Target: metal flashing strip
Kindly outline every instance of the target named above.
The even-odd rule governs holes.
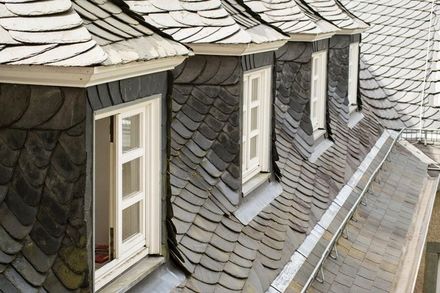
[[[352,129],[364,118],[364,114],[363,116],[362,112],[353,112],[355,113],[351,113],[350,116],[348,123],[348,127],[351,129]]]
[[[281,184],[274,181],[267,184],[262,185],[252,192],[255,194],[248,195],[251,197],[246,198],[244,202],[240,206],[234,213],[234,214],[241,223],[245,225],[249,224],[255,216],[256,216],[277,197],[281,194],[283,190]]]
[[[322,154],[323,154],[330,148],[334,145],[334,142],[328,139],[325,139],[319,143],[315,148],[314,152],[310,155],[309,160],[309,162],[313,163],[317,163],[316,162]]]
[[[269,293],[275,293],[284,292],[295,277],[298,272],[331,223],[335,218],[342,206],[348,198],[370,165],[374,160],[385,143],[391,136],[387,130],[384,131],[373,147],[345,186],[341,190],[314,228],[301,245],[294,253],[288,263],[286,264],[281,272],[273,282],[267,291]]]
[[[169,70],[173,69],[184,61],[187,58],[183,56],[175,56],[147,61],[135,62],[119,65],[87,67],[64,67],[37,65],[0,65],[0,83],[26,84],[54,86],[77,87],[84,88],[99,84],[125,79],[137,76],[145,75]]]

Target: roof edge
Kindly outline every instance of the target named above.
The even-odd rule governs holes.
[[[354,29],[342,29],[336,32],[335,34],[338,35],[351,35],[360,34],[364,32],[370,28],[368,27],[364,28]]]
[[[61,67],[42,65],[0,65],[0,83],[26,84],[53,86],[60,86],[84,88],[100,84],[128,78],[155,73],[170,70],[181,64],[188,56],[175,56],[145,61],[134,62],[123,64],[105,66],[83,67]]]
[[[330,38],[336,34],[338,32],[332,32],[330,33],[318,33],[314,34],[298,33],[291,34],[290,37],[289,41],[296,42],[312,42],[316,41]]]
[[[292,255],[289,262],[284,267],[272,283],[267,291],[270,293],[275,292],[284,292],[295,278],[297,274],[309,257],[315,247],[323,236],[332,222],[337,216],[339,213],[341,208],[350,196],[355,188],[357,187],[359,182],[366,173],[367,169],[377,157],[379,155],[379,151],[386,145],[386,141],[393,136],[385,129],[382,134],[378,139],[373,147],[346,184],[340,191],[321,218],[310,233],[304,240],[302,244],[298,247]]]
[[[288,39],[278,41],[262,43],[258,44],[253,43],[241,44],[229,44],[207,43],[195,43],[187,44],[192,50],[196,55],[206,55],[229,56],[243,56],[253,54],[268,52],[277,50],[288,42]]]

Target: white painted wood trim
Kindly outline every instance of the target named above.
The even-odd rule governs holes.
[[[144,75],[165,71],[173,69],[184,61],[188,57],[180,56],[171,57],[147,61],[135,62],[119,65],[88,67],[61,67],[38,65],[0,65],[0,83],[26,84],[39,85],[60,86],[86,88],[95,85],[129,78]]]
[[[114,140],[117,148],[115,170],[117,174],[115,182],[117,193],[112,197],[116,197],[115,204],[115,234],[116,258],[94,272],[95,290],[101,288],[135,263],[149,254],[160,254],[161,240],[161,209],[160,205],[162,200],[161,189],[161,122],[161,95],[156,95],[128,103],[110,107],[94,113],[94,121],[115,115],[115,125],[116,129]],[[142,149],[141,158],[143,158],[141,177],[141,191],[124,199],[122,195],[122,165],[125,157],[137,152]],[[122,118],[140,114],[140,144],[138,149],[122,153]],[[140,232],[122,244],[122,211],[124,207],[128,207],[137,202],[141,203],[141,221]]]
[[[390,135],[387,131],[384,131],[381,136],[357,169],[348,182],[341,190],[335,199],[316,225],[310,234],[306,238],[302,244],[294,253],[291,257],[290,261],[286,264],[281,272],[272,283],[267,292],[272,293],[276,293],[285,292],[289,285],[295,277],[297,273],[305,262],[311,252],[325,232],[338,213],[340,209],[354,189],[370,164],[371,164]]]
[[[95,291],[97,291],[103,287],[132,266],[142,259],[148,255],[148,249],[145,248],[141,250],[136,254],[128,259],[115,260],[111,262],[105,266],[100,269],[107,268],[102,271],[98,270],[95,274]]]
[[[290,37],[289,41],[296,42],[312,42],[320,40],[328,39],[335,35],[337,33],[335,32],[330,32],[332,33],[318,34],[307,34],[303,33],[291,34]]]
[[[338,35],[351,35],[360,34],[368,30],[371,27],[366,27],[368,28],[351,29],[342,29],[336,32],[335,34]]]
[[[278,41],[258,44],[253,43],[249,44],[209,44],[205,43],[197,44],[187,44],[193,51],[197,55],[206,55],[229,56],[243,56],[253,54],[261,53],[270,51],[274,51],[286,44],[288,40],[284,40]]]

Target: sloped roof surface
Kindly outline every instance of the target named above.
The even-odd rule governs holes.
[[[204,0],[198,1],[176,0],[129,0],[125,1],[132,10],[144,16],[145,20],[152,25],[159,28],[171,36],[176,40],[186,43],[208,43],[231,44],[261,43],[282,40],[287,38],[269,26],[263,24],[247,12],[234,0]]]
[[[341,117],[343,97],[333,97],[328,105],[335,143],[314,165],[302,153],[313,152],[312,132],[307,107],[309,94],[306,89],[310,89],[310,59],[313,45],[302,43],[291,43],[278,51],[276,72],[284,72],[276,75],[277,94],[274,98],[274,109],[276,138],[274,149],[280,159],[276,163],[282,176],[278,184],[282,186],[283,192],[269,204],[246,226],[233,214],[239,205],[236,195],[240,193],[239,147],[240,135],[238,122],[240,93],[240,71],[236,69],[239,64],[237,58],[220,58],[213,56],[195,56],[174,70],[175,80],[171,119],[171,142],[170,173],[172,216],[170,220],[176,229],[170,229],[170,250],[191,274],[182,286],[185,290],[200,292],[234,291],[265,292],[306,236],[310,232],[346,181],[375,142],[380,131],[366,104],[364,112],[366,116],[354,129],[349,129]]]
[[[308,7],[303,2],[294,0],[282,0],[278,1],[258,0],[244,0],[244,3],[252,10],[260,15],[263,20],[280,29],[284,32],[290,34],[304,33],[309,34],[330,33],[338,30],[338,28],[318,15]]]
[[[348,239],[341,237],[337,244],[338,256],[336,260],[329,257],[323,265],[325,279],[324,283],[312,282],[313,292],[391,292],[393,285],[398,275],[399,263],[404,252],[404,247],[408,241],[407,237],[423,185],[424,179],[427,175],[427,165],[411,154],[401,146],[397,145],[391,154],[390,159],[386,164],[386,169],[381,171],[377,180],[373,182],[365,197],[367,205],[359,207],[356,217],[356,221],[350,221],[347,227]]]
[[[349,30],[363,29],[368,28],[368,24],[363,21],[352,14],[337,0],[304,0],[313,10],[317,12],[323,17],[327,20],[332,22],[333,24],[342,29]]]
[[[7,0],[0,3],[0,64],[41,64],[57,66],[86,66],[98,64],[107,65],[125,63],[133,61],[148,60],[165,57],[188,54],[188,50],[183,46],[175,42],[164,38],[155,33],[144,24],[122,11],[121,7],[108,0],[95,1],[87,0],[47,0],[30,2],[24,1]]]
[[[420,98],[424,95],[424,105],[428,107],[430,98],[439,92],[436,88],[437,80],[435,73],[439,68],[438,64],[440,48],[438,32],[440,5],[434,4],[429,45],[429,55],[427,53],[432,1],[408,0],[361,0],[341,0],[348,10],[370,24],[371,28],[364,33],[361,46],[362,58],[366,68],[382,89],[407,127],[415,127],[419,125],[421,111],[420,106]],[[423,112],[424,123],[422,127],[440,128],[440,108],[424,107]],[[367,86],[361,79],[361,89]],[[425,72],[427,55],[429,62]]]

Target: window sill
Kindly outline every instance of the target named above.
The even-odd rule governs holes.
[[[253,219],[256,216],[265,208],[277,197],[284,191],[280,183],[276,181],[266,181],[261,184],[246,197],[243,201],[238,209],[234,213],[238,220],[244,225],[249,224]]]
[[[100,293],[108,293],[115,292],[120,293],[128,291],[130,289],[145,278],[148,275],[165,262],[165,258],[161,256],[159,257],[151,257],[146,256],[130,268],[107,284],[101,289],[97,291]]]
[[[350,117],[347,125],[348,125],[349,128],[352,129],[364,118],[364,116],[361,112],[355,111],[350,114]]]
[[[314,130],[313,134],[313,138],[315,142],[315,145],[319,143],[324,139],[324,135],[326,134],[326,130],[322,129],[316,129],[318,130]]]
[[[334,144],[333,142],[327,139],[323,139],[323,140],[314,145],[314,151],[310,156],[309,158],[309,162],[313,163],[317,163],[316,162],[322,154],[326,152],[329,148],[333,146]]]
[[[271,174],[269,173],[258,173],[258,174],[254,176],[242,185],[242,193],[243,197],[245,197],[256,189],[270,178]]]

